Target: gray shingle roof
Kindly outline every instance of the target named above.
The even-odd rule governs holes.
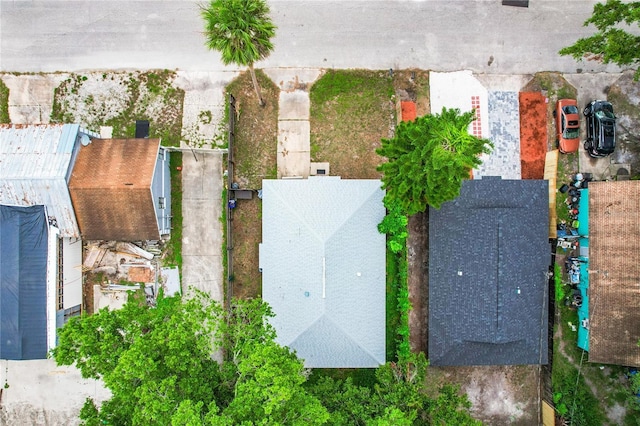
[[[442,206],[440,210],[429,209],[429,357],[432,365],[482,365],[547,364],[547,323],[548,283],[546,275],[550,262],[550,247],[548,241],[548,182],[540,180],[501,180],[497,178],[485,178],[481,180],[464,181],[459,198]]]
[[[260,246],[260,262],[263,299],[271,305],[276,316],[271,321],[278,334],[277,341],[297,351],[298,356],[305,360],[305,366],[315,368],[357,368],[376,367],[385,362],[385,236],[377,232],[377,225],[386,214],[382,201],[384,194],[379,180],[343,180],[338,177],[324,177],[297,180],[263,180],[263,242]]]

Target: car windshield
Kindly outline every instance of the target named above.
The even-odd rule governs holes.
[[[615,117],[613,113],[611,111],[607,110],[600,110],[595,113],[596,117],[601,118],[605,118],[614,119]]]
[[[573,105],[567,105],[569,106],[565,106],[563,109],[566,114],[576,114],[578,113],[578,109],[577,106]]]
[[[579,129],[575,128],[566,128],[563,133],[563,138],[566,139],[575,139],[579,137]]]

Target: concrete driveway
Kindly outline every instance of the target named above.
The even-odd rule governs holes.
[[[586,140],[586,126],[585,119],[582,115],[582,110],[590,101],[598,99],[603,100],[607,100],[607,90],[612,85],[622,76],[618,73],[599,73],[595,74],[568,74],[564,75],[565,79],[577,89],[578,93],[578,104],[581,114],[581,141]],[[607,180],[615,176],[618,168],[622,167],[629,168],[628,164],[618,164],[616,158],[616,154],[603,158],[593,158],[588,155],[584,149],[582,142],[579,147],[579,168],[581,173],[592,173],[595,180]]]

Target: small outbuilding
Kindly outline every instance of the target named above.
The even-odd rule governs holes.
[[[431,208],[429,212],[429,283],[428,356],[432,365],[443,366],[548,364],[548,275],[551,253],[548,237],[548,182],[543,180],[503,180],[498,177],[484,177],[479,180],[464,181],[458,198],[442,205],[440,210]]]

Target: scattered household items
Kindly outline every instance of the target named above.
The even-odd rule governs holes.
[[[86,244],[83,266],[83,271],[95,277],[94,282],[99,281],[93,287],[93,310],[96,311],[104,307],[116,309],[122,306],[126,301],[128,292],[143,287],[147,297],[147,303],[154,305],[158,293],[161,289],[165,295],[170,296],[180,292],[180,284],[179,275],[176,268],[160,268],[157,256],[162,252],[156,242],[148,242],[137,244],[126,242],[119,242],[91,241]]]
[[[583,113],[586,118],[587,134],[587,138],[584,144],[584,148],[590,156],[595,158],[606,157],[615,151],[615,137],[616,117],[610,102],[598,100],[594,100],[584,108]]]

